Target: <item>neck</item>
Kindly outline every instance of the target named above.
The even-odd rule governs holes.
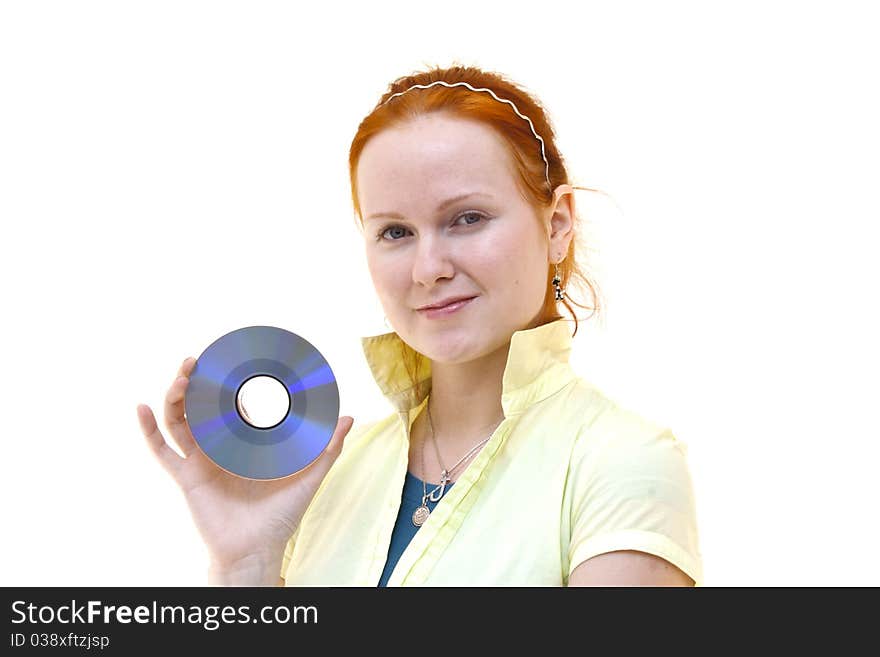
[[[503,374],[507,362],[509,347],[509,342],[497,350],[478,359],[464,363],[450,364],[432,362],[432,384],[429,402],[432,424],[437,442],[451,452],[464,454],[477,442],[490,435],[504,417],[501,403]]]

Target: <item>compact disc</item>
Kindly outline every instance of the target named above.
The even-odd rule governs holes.
[[[186,418],[194,438],[205,455],[226,471],[244,478],[262,480],[282,478],[302,470],[315,460],[327,446],[338,422],[339,400],[337,383],[328,362],[314,346],[297,334],[273,326],[250,326],[233,331],[216,340],[200,355],[192,372],[185,396]],[[277,387],[283,400],[286,392],[286,413],[282,410],[278,420],[268,425],[256,423],[242,403],[242,391],[253,380],[266,381]]]

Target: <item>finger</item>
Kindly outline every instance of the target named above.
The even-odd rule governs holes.
[[[182,376],[189,377],[196,364],[196,359],[192,357],[187,357],[182,363],[178,371],[177,376]]]
[[[189,382],[188,377],[181,375],[176,378],[167,392],[164,404],[165,426],[185,457],[196,449],[196,444],[184,416],[185,410],[185,392]],[[181,367],[181,371],[188,371],[185,363]]]
[[[184,418],[185,410],[185,397],[181,399],[179,408],[170,409],[166,395],[165,416],[166,427],[184,456],[188,456],[196,447],[187,423]],[[188,379],[196,364],[196,359],[188,356],[181,364],[177,373],[177,378],[183,377]],[[184,385],[184,395],[187,384],[176,381],[178,385]]]
[[[166,471],[176,479],[179,468],[183,460],[174,450],[170,448],[159,430],[152,411],[149,406],[141,404],[136,409],[141,430],[146,439],[148,447]]]

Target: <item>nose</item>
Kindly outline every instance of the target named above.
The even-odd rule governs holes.
[[[454,268],[450,260],[448,246],[443,239],[430,236],[420,240],[414,252],[414,260],[412,264],[412,278],[414,283],[426,287],[431,287],[440,278],[451,278],[454,272]]]

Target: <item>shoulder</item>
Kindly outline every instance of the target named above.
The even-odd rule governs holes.
[[[633,409],[619,403],[591,384],[581,381],[580,386],[592,401],[578,426],[572,454],[573,463],[588,460],[595,465],[603,464],[608,465],[618,461],[626,461],[639,456],[671,454],[686,455],[688,446],[675,436],[671,428]]]
[[[609,401],[602,411],[581,425],[573,445],[565,487],[564,516],[569,526],[569,563],[571,569],[582,566],[574,579],[574,583],[607,582],[687,583],[701,578],[701,559],[699,551],[695,499],[685,444],[676,437],[670,428],[622,405]],[[590,558],[592,565],[583,565]]]
[[[676,436],[671,428],[631,409],[605,398],[608,402],[599,413],[581,425],[574,440],[569,458],[565,493],[573,513],[591,515],[600,509],[617,508],[635,508],[639,499],[644,506],[663,507],[676,514],[693,515],[695,502],[686,444]]]

